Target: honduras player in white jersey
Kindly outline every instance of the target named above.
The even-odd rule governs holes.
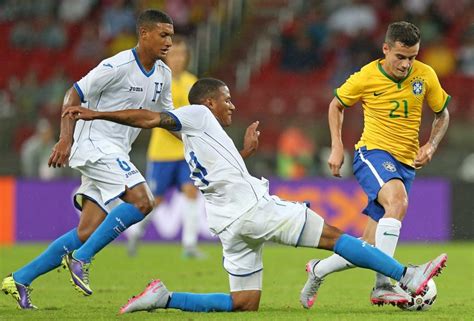
[[[194,84],[189,93],[189,100],[192,105],[169,112],[158,113],[145,110],[128,110],[112,112],[99,112],[79,107],[70,107],[62,116],[86,120],[102,119],[141,128],[159,127],[180,133],[185,147],[185,155],[195,184],[204,194],[208,220],[211,231],[218,235],[223,246],[224,266],[229,275],[230,293],[193,293],[169,292],[160,280],[152,281],[141,294],[132,298],[119,312],[124,313],[161,308],[172,308],[196,312],[258,310],[262,286],[262,249],[266,240],[293,246],[311,247],[332,250],[354,264],[377,271],[398,281],[412,291],[420,293],[428,281],[441,270],[447,259],[445,253],[420,267],[406,267],[369,244],[343,233],[336,228],[326,224],[320,216],[301,203],[285,201],[268,194],[268,182],[264,179],[258,179],[249,174],[242,157],[231,139],[222,128],[231,124],[234,109],[229,90],[221,80],[205,78]],[[259,122],[254,122],[247,130],[244,146],[245,154],[251,154],[256,148],[259,132],[255,130]],[[315,302],[311,287],[313,283],[310,279],[301,295],[307,303]]]
[[[21,309],[37,308],[31,303],[29,285],[37,277],[59,266],[63,257],[65,266],[70,270],[72,279],[77,289],[85,295],[93,294],[88,283],[88,267],[93,256],[131,225],[143,219],[152,209],[154,204],[153,197],[142,175],[131,162],[128,155],[131,145],[139,133],[139,129],[99,120],[92,122],[75,121],[63,118],[61,122],[61,131],[59,140],[53,149],[49,162],[50,167],[64,167],[69,162],[70,166],[80,171],[82,175],[82,183],[74,198],[75,206],[81,210],[80,225],[53,241],[41,255],[3,280],[1,290],[14,297]],[[135,48],[121,52],[116,55],[101,62],[66,93],[63,108],[79,105],[95,110],[106,111],[145,108],[155,111],[172,110],[171,89],[171,71],[162,61],[172,44],[172,37],[174,33],[173,21],[166,13],[156,10],[147,10],[140,14],[137,21],[138,44]]]

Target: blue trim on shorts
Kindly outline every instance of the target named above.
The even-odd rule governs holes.
[[[244,277],[252,275],[261,271],[263,271],[263,268],[260,269],[249,273],[243,274],[235,274],[231,273],[227,270],[225,269],[224,264],[225,257],[223,255],[222,261],[223,269],[230,275],[237,277]]]
[[[410,192],[411,186],[416,175],[415,169],[396,160],[389,152],[378,149],[369,150],[364,146],[354,152],[353,171],[357,181],[368,197],[368,204],[362,212],[378,222],[385,214],[385,210],[377,201],[378,193],[384,184],[393,179],[397,179],[401,180],[405,187],[407,194]]]
[[[306,224],[308,215],[308,206],[306,206],[305,215],[305,220],[303,226],[301,230],[298,238],[296,243],[294,247],[298,247],[300,241]]]
[[[82,212],[82,207],[76,200],[76,196],[80,195],[84,198],[94,203],[107,215],[108,215],[108,211],[101,206],[96,200],[89,196],[85,194],[81,193],[74,194],[73,201],[75,208]]]

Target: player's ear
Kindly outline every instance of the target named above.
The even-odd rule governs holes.
[[[215,106],[214,102],[212,98],[208,97],[209,98],[205,98],[203,102],[203,105],[207,106],[210,110],[213,110]]]
[[[388,53],[390,49],[389,44],[384,42],[383,47],[382,47],[384,55],[388,54]]]

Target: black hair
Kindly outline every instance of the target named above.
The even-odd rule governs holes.
[[[202,104],[205,99],[210,98],[214,98],[218,90],[222,87],[227,86],[224,82],[218,79],[212,78],[201,78],[192,86],[189,92],[188,97],[190,104]]]
[[[157,23],[164,23],[173,25],[173,21],[171,17],[169,15],[162,11],[154,9],[149,9],[144,11],[138,16],[136,24],[137,34],[139,34],[139,32],[140,28],[145,27],[152,26],[156,24]]]
[[[397,41],[408,47],[412,47],[420,42],[420,32],[418,27],[411,23],[404,21],[397,22],[391,23],[388,27],[385,39],[385,42],[391,46],[394,46]]]

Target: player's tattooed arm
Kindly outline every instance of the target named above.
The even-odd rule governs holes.
[[[132,109],[110,112],[100,112],[78,106],[68,108],[64,111],[62,116],[77,119],[81,119],[87,121],[98,119],[106,120],[129,126],[140,128],[150,128],[159,127],[170,130],[173,130],[177,128],[176,119],[167,113],[161,113],[143,109]]]

